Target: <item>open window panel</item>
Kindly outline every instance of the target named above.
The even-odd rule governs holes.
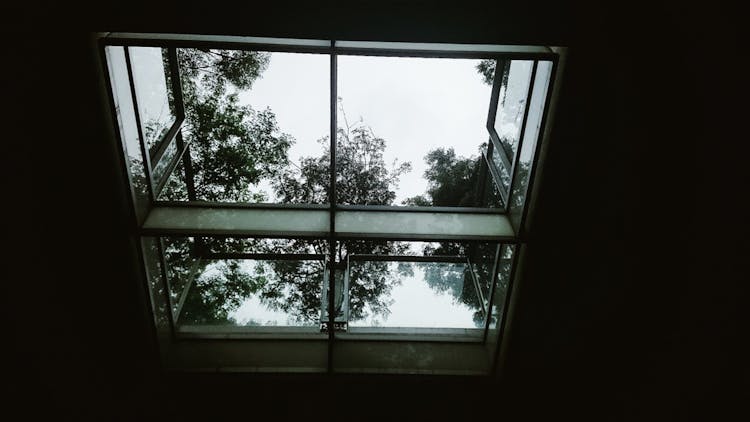
[[[523,208],[530,174],[532,170],[537,143],[547,108],[549,87],[553,70],[553,62],[548,60],[498,60],[494,62],[493,92],[486,127],[490,136],[483,155],[505,210]]]
[[[187,158],[175,168],[165,189],[157,199],[161,201],[196,201],[205,203],[260,204],[295,204],[316,205],[329,203],[330,181],[330,126],[329,87],[330,57],[323,54],[301,53],[280,51],[195,48],[176,48],[178,71],[181,75],[186,119],[181,135],[190,146]]]
[[[131,182],[134,190],[142,191],[147,190],[149,196],[158,197],[174,169],[185,152],[186,146],[182,139],[180,130],[185,119],[181,85],[175,48],[132,46],[106,46],[105,51],[111,87],[120,128],[120,135],[126,145],[128,155],[131,159]]]
[[[304,338],[311,339],[328,337],[320,331],[321,289],[326,284],[328,240],[321,239],[239,238],[211,236],[166,236],[155,239],[165,273],[173,328],[176,338]]]
[[[496,242],[470,242],[466,241],[426,242],[379,240],[346,240],[337,242],[335,253],[341,269],[341,283],[336,279],[336,287],[343,289],[342,299],[347,303],[336,305],[345,311],[336,316],[343,318],[336,327],[336,339],[346,341],[357,340],[483,342],[488,324],[497,317],[487,319],[492,311],[494,290],[493,276],[496,270],[501,244]],[[503,263],[510,263],[510,257],[499,257]]]

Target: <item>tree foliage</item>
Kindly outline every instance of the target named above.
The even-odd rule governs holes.
[[[411,169],[410,163],[395,163],[390,167],[386,165],[383,156],[387,141],[376,136],[371,129],[360,121],[351,126],[345,123],[346,127],[338,129],[336,143],[336,201],[340,204],[379,205],[392,205],[396,196],[395,189],[401,175]],[[328,203],[331,199],[330,184],[330,137],[324,137],[318,141],[322,147],[321,155],[316,157],[302,157],[299,167],[288,167],[274,183],[277,197],[284,203]],[[364,318],[371,314],[385,315],[388,311],[389,293],[398,283],[403,272],[389,273],[386,262],[372,262],[368,261],[352,266],[350,290],[350,321]],[[299,297],[317,298],[306,303],[293,303],[282,297],[268,305],[289,312],[291,307],[303,305],[305,315],[314,316],[319,309],[320,279],[308,277],[304,279],[286,276],[285,271],[276,271],[280,276],[279,282],[285,285],[286,290]],[[403,254],[409,246],[400,242],[365,240],[337,242],[335,253],[338,262],[344,261],[349,254]],[[293,242],[295,253],[305,253],[324,250],[323,242],[299,240]]]

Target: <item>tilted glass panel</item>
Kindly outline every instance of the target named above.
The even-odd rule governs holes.
[[[492,360],[496,354],[496,349],[499,343],[500,328],[503,322],[502,318],[505,310],[506,302],[509,286],[511,282],[511,273],[513,262],[513,257],[516,252],[516,246],[511,244],[504,244],[501,246],[500,261],[496,272],[493,300],[493,306],[490,315],[487,337],[488,353]]]
[[[164,280],[160,249],[158,245],[158,238],[150,237],[145,237],[141,239],[141,244],[145,270],[147,279],[148,289],[156,328],[159,335],[166,335],[170,329],[168,312],[169,312],[168,299]]]
[[[175,115],[174,106],[171,102],[171,87],[168,83],[168,77],[169,67],[165,59],[167,52],[167,48],[149,47],[128,47],[133,74],[133,78],[140,116],[141,125],[145,143],[150,154],[153,154],[159,144],[175,121]]]
[[[348,255],[350,275],[349,282],[349,327],[415,328],[464,328],[469,329],[484,328],[491,269],[494,258],[495,243],[471,242],[441,242],[346,241],[338,243],[338,254]]]
[[[523,60],[512,60],[507,68],[507,72],[501,72],[500,77],[502,78],[494,124],[494,128],[512,163],[518,145],[528,93],[528,89],[532,71],[533,61]]]
[[[273,252],[278,250],[279,241],[272,239],[256,239],[197,237],[167,237],[165,241],[165,256],[172,289],[170,293],[174,304],[175,319],[179,327],[198,326],[275,327],[318,327],[320,316],[320,294],[324,268],[323,261],[324,256],[299,256]],[[312,239],[308,245],[286,243],[286,250],[311,251],[315,250]]]
[[[486,119],[491,90],[478,68],[482,60],[463,59],[351,56],[338,56],[338,79],[336,180],[338,204],[354,205],[473,206],[478,206],[477,192],[479,171],[478,160],[482,140],[487,138]]]
[[[143,155],[141,149],[131,92],[125,56],[124,47],[106,46],[105,52],[115,109],[117,115],[118,127],[121,141],[125,150],[125,158],[130,180],[130,188],[132,192],[137,220],[141,224],[146,217],[149,206],[148,186],[145,174]]]
[[[552,61],[540,61],[538,65],[531,100],[528,118],[518,162],[515,169],[513,188],[509,201],[509,217],[516,231],[518,230],[521,222],[522,214],[526,201],[527,189],[537,144],[540,136],[543,117],[552,69]]]
[[[312,54],[182,48],[176,50],[182,82],[185,112],[182,134],[185,142],[190,144],[192,174],[197,200],[213,202],[284,203],[318,204],[327,203],[330,186],[330,55]],[[167,191],[165,196],[175,199],[186,199],[186,195]]]
[[[497,182],[496,184],[501,186],[506,192],[509,188],[510,182],[510,169],[507,168],[504,161],[500,155],[505,153],[497,148],[493,148],[492,153],[492,162],[496,171],[497,177],[499,177],[499,181],[493,178],[493,182]],[[505,154],[509,153],[509,147],[508,150]]]
[[[164,175],[167,170],[175,157],[178,153],[177,143],[175,139],[172,139],[168,145],[158,163],[152,163],[152,177],[154,181],[154,187]]]
[[[505,300],[510,280],[513,257],[515,249],[515,245],[505,244],[501,246],[500,260],[496,275],[496,283],[493,298],[493,306],[491,314],[489,329],[495,329],[499,326],[505,305]]]
[[[482,313],[457,299],[464,297],[478,302],[475,289],[468,271],[467,264],[455,263],[396,262],[378,261],[353,261],[351,265],[352,284],[365,284],[371,282],[370,278],[372,273],[388,273],[396,280],[389,293],[389,299],[382,309],[374,308],[365,308],[366,316],[349,321],[351,326],[374,327],[417,327],[440,328],[481,328],[483,319]]]

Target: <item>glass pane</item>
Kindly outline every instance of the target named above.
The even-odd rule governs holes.
[[[356,236],[378,235],[439,237],[452,236],[478,236],[513,237],[513,232],[506,216],[499,214],[469,214],[426,212],[364,211],[337,211],[335,217],[336,233]]]
[[[540,134],[548,88],[552,69],[552,62],[546,61],[540,61],[537,69],[527,122],[518,163],[515,170],[514,185],[509,202],[509,217],[515,229],[518,230],[526,200],[526,195],[530,173],[538,140]]]
[[[129,173],[131,188],[136,214],[139,224],[145,219],[149,206],[148,187],[144,171],[143,158],[138,133],[124,51],[124,47],[106,46],[105,51],[114,103],[117,116],[119,133],[125,152],[125,159]]]
[[[157,331],[161,333],[169,330],[168,301],[165,288],[162,269],[161,257],[158,245],[158,238],[148,237],[144,237],[141,241],[143,255],[149,292]]]
[[[496,244],[477,242],[419,242],[347,241],[339,243],[337,256],[348,256],[350,267],[349,294],[349,327],[428,328],[484,328],[487,299]]]
[[[158,199],[164,201],[187,201],[189,200],[185,176],[185,172],[182,158],[178,163],[173,172],[169,176],[169,178],[166,184],[163,188]]]
[[[292,203],[319,204],[328,202],[330,155],[330,59],[329,55],[223,50],[177,49],[178,60],[182,81],[186,120],[182,133],[185,141],[189,143],[197,199],[212,202]]]
[[[493,305],[490,322],[490,329],[496,329],[499,325],[500,320],[504,309],[506,296],[510,278],[511,268],[515,245],[511,245],[503,244],[501,250],[500,261],[497,272],[496,283],[493,299]]]
[[[509,188],[510,182],[510,177],[509,170],[504,163],[500,154],[504,154],[497,148],[493,148],[492,153],[492,161],[500,179],[499,182],[502,186],[502,187],[506,192]],[[493,177],[493,183],[495,180]],[[506,144],[500,144],[503,145],[508,145]]]
[[[525,53],[550,53],[549,49],[545,47],[532,46],[499,45],[477,44],[460,44],[438,43],[426,43],[363,41],[336,41],[336,47],[343,48],[385,49],[397,49],[423,51],[443,51],[486,52],[500,53],[504,52]]]
[[[481,140],[486,139],[486,120],[492,85],[486,84],[479,68],[481,60],[459,59],[351,56],[338,56],[338,75],[337,199],[340,204],[370,205],[477,206],[478,162]]]
[[[258,235],[269,234],[292,236],[296,235],[317,236],[325,236],[329,230],[330,219],[328,211],[280,209],[228,208],[201,208],[159,207],[152,210],[144,224],[144,229],[173,230],[183,230],[187,232],[203,232],[207,231],[241,235]]]
[[[166,61],[167,49],[155,47],[128,47],[133,73],[133,79],[135,87],[143,134],[149,153],[152,154],[166,133],[175,121],[174,106],[170,103],[171,89],[167,82],[168,78],[169,67]]]
[[[268,326],[296,326],[319,327],[321,301],[320,297],[324,268],[323,259],[313,259],[285,254],[269,256],[270,251],[276,250],[278,242],[272,239],[241,239],[170,237],[165,239],[165,257],[171,282],[171,296],[175,304],[174,313],[179,325]],[[314,249],[311,245],[297,245],[299,251],[310,251]]]
[[[381,309],[364,307],[362,316],[352,315],[351,326],[374,327],[419,327],[442,328],[469,328],[482,327],[484,318],[481,313],[464,302],[464,300],[478,301],[475,288],[467,271],[467,265],[455,263],[391,262],[379,262],[357,261],[351,264],[352,283],[362,284],[370,282],[371,273],[388,273],[395,278],[395,285],[390,289],[387,308]]]
[[[504,66],[504,71],[500,73],[502,80],[495,117],[494,128],[511,162],[513,161],[517,147],[527,100],[528,90],[533,65],[533,61],[512,60],[509,66]]]
[[[492,302],[493,306],[491,311],[489,329],[487,335],[487,343],[489,347],[490,356],[495,356],[497,347],[499,343],[499,334],[509,286],[514,253],[516,253],[516,246],[505,244],[501,246],[500,261],[495,282],[496,284]]]
[[[164,175],[164,173],[168,168],[178,151],[176,139],[172,139],[158,163],[152,163],[152,177],[154,181],[155,186]]]

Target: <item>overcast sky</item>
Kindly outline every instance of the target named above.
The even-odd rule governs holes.
[[[392,327],[467,328],[475,328],[473,317],[474,310],[462,303],[448,291],[439,293],[429,287],[425,279],[423,264],[413,266],[413,276],[400,277],[400,283],[393,288],[390,295],[378,299],[393,302],[389,307],[390,314],[386,316],[374,316],[366,307],[366,312],[371,315],[360,321],[351,321],[349,325],[363,327],[373,326]],[[293,320],[284,312],[271,310],[260,302],[256,295],[244,300],[241,306],[228,315],[242,325],[251,320],[266,325],[295,325],[299,323]],[[242,267],[251,274],[257,261],[245,260]],[[389,263],[388,270],[395,275],[398,263]],[[214,267],[208,267],[204,275],[215,273]]]
[[[491,87],[483,83],[475,67],[480,60],[338,56],[338,93],[350,125],[361,119],[376,135],[386,140],[385,162],[389,165],[395,160],[411,162],[413,170],[402,177],[397,192],[396,204],[408,197],[426,193],[427,183],[423,176],[425,169],[424,157],[431,149],[453,147],[459,155],[469,156],[478,154],[478,146],[487,139],[486,123]],[[297,142],[290,152],[290,159],[298,160],[300,156],[319,155],[322,149],[315,141],[329,134],[330,59],[328,55],[272,53],[269,67],[251,89],[240,94],[240,100],[256,109],[268,107],[275,113],[281,130],[294,136]],[[344,119],[338,116],[339,127],[344,127]]]

